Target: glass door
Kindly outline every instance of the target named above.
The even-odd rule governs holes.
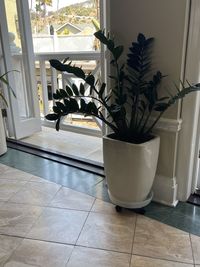
[[[66,73],[62,74],[50,67],[49,60],[54,58],[62,60],[68,58],[75,65],[82,68],[87,73],[91,73],[96,77],[100,78],[101,66],[100,62],[101,58],[100,46],[95,39],[94,34],[100,23],[100,0],[94,0],[89,1],[81,0],[77,0],[63,1],[55,0],[41,1],[37,0],[35,1],[29,0],[29,9],[31,21],[33,45],[35,56],[36,77],[38,90],[40,113],[42,125],[46,127],[54,127],[54,123],[46,120],[44,116],[51,112],[54,105],[53,94],[59,88],[65,89],[66,85],[70,86],[74,83],[78,86],[82,81],[73,75]],[[70,114],[61,121],[61,129],[67,131],[72,131],[78,133],[83,133],[87,135],[101,136],[102,122],[91,116],[86,117],[80,114]],[[85,91],[89,90],[89,86]]]
[[[37,88],[35,78],[35,63],[33,49],[31,29],[29,10],[28,0],[2,0],[0,3],[0,31],[1,43],[2,57],[0,57],[0,71],[3,73],[8,71],[8,79],[9,83],[16,95],[16,97],[12,94],[10,90],[4,90],[7,99],[9,104],[7,115],[8,136],[18,139],[23,138],[41,130],[41,126]],[[4,69],[2,69],[2,65],[4,65]]]

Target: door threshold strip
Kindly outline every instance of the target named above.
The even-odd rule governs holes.
[[[58,152],[50,150],[50,149],[46,150],[46,148],[43,148],[17,140],[12,140],[14,139],[7,138],[7,145],[8,147],[41,157],[47,159],[63,164],[77,168],[86,171],[105,177],[103,164],[94,161],[88,160],[84,160],[78,157],[73,156]]]

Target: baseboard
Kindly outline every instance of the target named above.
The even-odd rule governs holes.
[[[153,190],[154,194],[153,200],[156,202],[157,202],[170,206],[174,207],[176,206],[178,202],[177,195],[177,184],[176,179],[174,176],[173,178],[160,175],[156,174],[156,175],[152,190]]]

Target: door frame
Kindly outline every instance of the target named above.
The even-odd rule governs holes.
[[[10,91],[8,93],[5,89],[5,95],[7,99],[9,104],[7,121],[8,125],[9,136],[19,139],[30,135],[41,130],[41,124],[39,111],[39,107],[35,77],[33,46],[30,36],[31,36],[31,29],[29,13],[27,12],[28,4],[28,0],[20,1],[21,0],[16,0],[19,22],[22,28],[22,37],[25,41],[25,47],[27,61],[26,68],[28,82],[28,86],[27,90],[28,94],[29,104],[31,103],[32,117],[23,119],[20,118],[18,105],[17,100]],[[0,15],[1,19],[0,26],[1,40],[1,44],[3,55],[4,62],[5,72],[11,71],[7,75],[8,80],[10,85],[15,93],[16,95],[16,90],[15,83],[14,74],[11,70],[13,70],[12,59],[11,53],[9,45],[9,39],[7,22],[5,5],[4,0],[0,2]],[[26,27],[23,26],[26,24]]]
[[[176,170],[178,186],[178,200],[185,201],[189,198],[190,194],[194,192],[196,186],[197,176],[197,163],[199,146],[200,126],[200,92],[197,92],[190,95],[183,100],[182,104],[181,117],[183,121],[182,126],[182,130],[180,131],[177,152],[177,166]],[[194,84],[200,82],[200,54],[196,53],[196,51],[200,51],[200,7],[200,0],[189,0],[189,18],[188,37],[186,58],[185,69],[185,79]]]

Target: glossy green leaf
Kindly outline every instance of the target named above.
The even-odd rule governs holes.
[[[57,131],[59,131],[60,125],[60,118],[59,118],[56,123],[56,126],[55,127]]]
[[[84,71],[80,68],[75,66],[71,66],[71,64],[64,64],[59,61],[60,60],[53,59],[49,61],[51,65],[51,66],[60,71],[66,71],[66,72],[74,74],[76,77],[80,78],[85,79],[85,75]]]
[[[79,91],[76,85],[77,84],[72,84],[72,89],[75,95],[78,96],[79,96]]]
[[[73,96],[73,92],[71,88],[67,85],[66,84],[66,89],[68,96]]]
[[[63,89],[61,89],[60,88],[59,93],[62,98],[68,97],[68,96],[67,92]]]
[[[70,111],[75,112],[79,110],[79,106],[77,100],[73,98],[71,98],[70,101]]]
[[[83,84],[81,82],[80,87],[80,92],[83,96],[85,93],[85,88]]]
[[[95,31],[94,35],[101,43],[106,44],[108,43],[108,41],[106,37],[102,31],[103,30],[100,30],[96,32]]]
[[[54,113],[52,113],[45,116],[45,117],[47,120],[54,121],[58,119],[59,117],[59,115]]]
[[[60,112],[60,110],[57,106],[53,106],[53,109],[54,113],[58,113],[59,115]]]
[[[92,75],[88,75],[85,81],[87,82],[87,84],[91,85],[89,86],[94,86],[95,80],[94,76]]]
[[[118,60],[121,55],[122,55],[124,48],[123,46],[118,46],[114,48],[113,53],[115,60]]]
[[[65,105],[61,102],[57,102],[55,103],[57,107],[61,112],[64,111],[65,111]]]
[[[83,114],[86,110],[87,104],[86,104],[84,99],[81,99],[80,102],[80,112],[83,112]]]

